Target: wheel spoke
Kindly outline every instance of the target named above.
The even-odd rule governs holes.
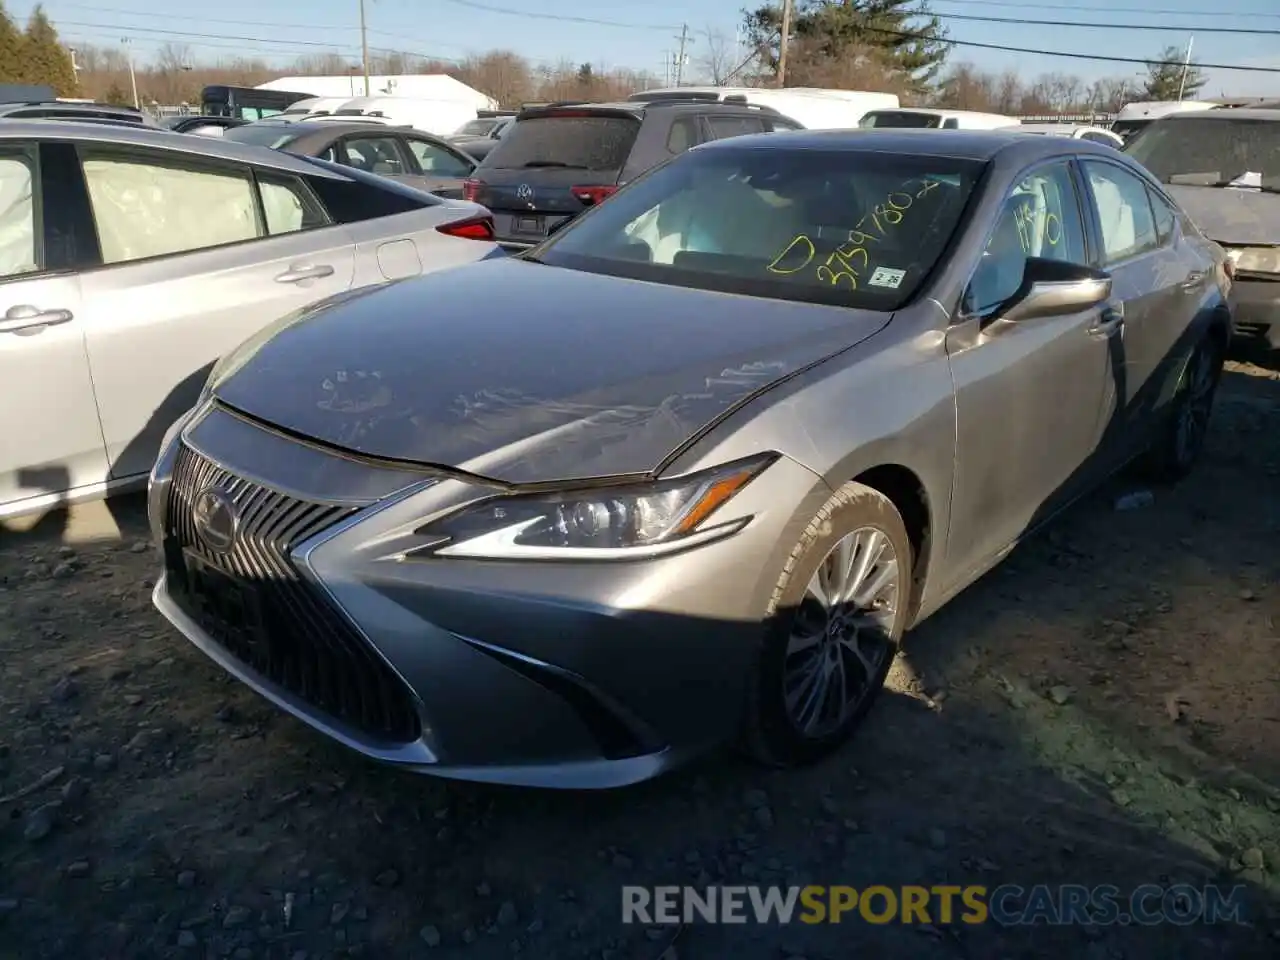
[[[795,612],[785,653],[783,691],[786,710],[796,729],[808,738],[822,738],[839,729],[873,689],[891,645],[891,635],[897,615],[902,567],[893,543],[883,531],[869,526],[851,532],[834,543],[810,578],[800,608]]]

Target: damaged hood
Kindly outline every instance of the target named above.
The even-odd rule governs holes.
[[[1164,184],[1164,188],[1207,237],[1224,246],[1261,246],[1280,245],[1280,194],[1242,188],[1229,188]]]
[[[233,408],[296,433],[362,454],[453,467],[502,482],[521,483],[646,473],[722,413],[789,374],[861,342],[885,326],[892,314],[737,296],[609,277],[505,258],[477,263],[363,291],[286,319],[227,358],[209,386],[214,396]]]

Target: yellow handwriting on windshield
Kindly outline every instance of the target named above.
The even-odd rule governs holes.
[[[789,275],[797,273],[808,267],[816,255],[816,249],[814,243],[807,235],[798,234],[793,239],[766,268],[770,272],[782,275]],[[779,266],[798,246],[805,258],[799,265],[785,269]]]
[[[1030,206],[1019,206],[1014,213],[1016,227],[1023,252],[1029,256],[1042,255],[1058,246],[1064,237],[1060,218],[1055,213],[1047,213],[1040,224],[1036,223],[1037,217]]]
[[[854,229],[848,231],[846,241],[817,266],[815,273],[817,281],[832,286],[846,285],[849,290],[857,290],[860,273],[869,267],[870,256],[868,250],[885,238],[904,218],[904,213],[910,209],[915,199],[923,197],[940,185],[939,181],[925,179],[918,181],[920,187],[914,194],[904,191],[891,192],[857,223]],[[797,234],[766,268],[771,274],[794,275],[807,269],[817,256],[816,244],[807,234]]]

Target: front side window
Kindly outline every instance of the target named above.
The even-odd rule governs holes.
[[[253,184],[248,172],[222,172],[151,161],[101,156],[90,153],[84,156],[82,163],[105,264],[113,264],[198,250],[257,238],[258,232]]]
[[[572,223],[534,254],[539,260],[560,266],[663,283],[768,297],[893,310],[912,296],[935,266],[960,222],[983,165],[979,161],[844,151],[735,149],[731,147],[687,152],[641,178],[576,223]]]
[[[465,177],[469,175],[473,166],[438,145],[425,140],[411,139],[407,142],[423,173],[447,177]]]
[[[36,271],[38,267],[36,239],[37,235],[34,201],[35,168],[32,158],[24,151],[12,151],[7,149],[0,153],[0,280]]]
[[[966,313],[984,317],[1014,296],[1022,284],[1027,258],[1034,257],[1079,264],[1088,262],[1079,203],[1069,165],[1064,162],[1038,168],[1019,182],[1007,197],[966,295]]]
[[[1109,265],[1156,248],[1159,241],[1146,186],[1140,178],[1112,164],[1085,160],[1083,165],[1087,174],[1100,222],[1105,260]]]
[[[708,119],[713,138],[722,139],[737,136],[761,133],[765,132],[763,122],[759,119],[747,117],[729,117],[712,115]]]

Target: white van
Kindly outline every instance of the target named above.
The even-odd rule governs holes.
[[[839,129],[854,128],[869,111],[897,107],[900,101],[895,94],[815,88],[759,88],[741,87],[683,86],[642,91],[628,96],[629,101],[648,101],[668,99],[696,99],[717,100],[736,99],[750,104],[771,108],[794,120],[807,129]]]
[[[1172,114],[1224,108],[1215,101],[1173,101],[1132,102],[1123,107],[1110,127],[1111,131],[1127,141],[1135,134],[1155,120]]]
[[[312,97],[293,103],[273,119],[295,120],[307,116],[323,115],[328,113],[348,102],[349,97]]]
[[[864,128],[904,128],[992,130],[1020,124],[1019,118],[996,114],[959,110],[924,108],[899,108],[893,109],[877,110],[867,114],[859,125]]]
[[[463,101],[396,96],[351,98],[332,110],[333,117],[366,117],[384,119],[393,125],[409,126],[422,131],[440,136],[448,136],[464,124],[477,118],[476,107]]]

